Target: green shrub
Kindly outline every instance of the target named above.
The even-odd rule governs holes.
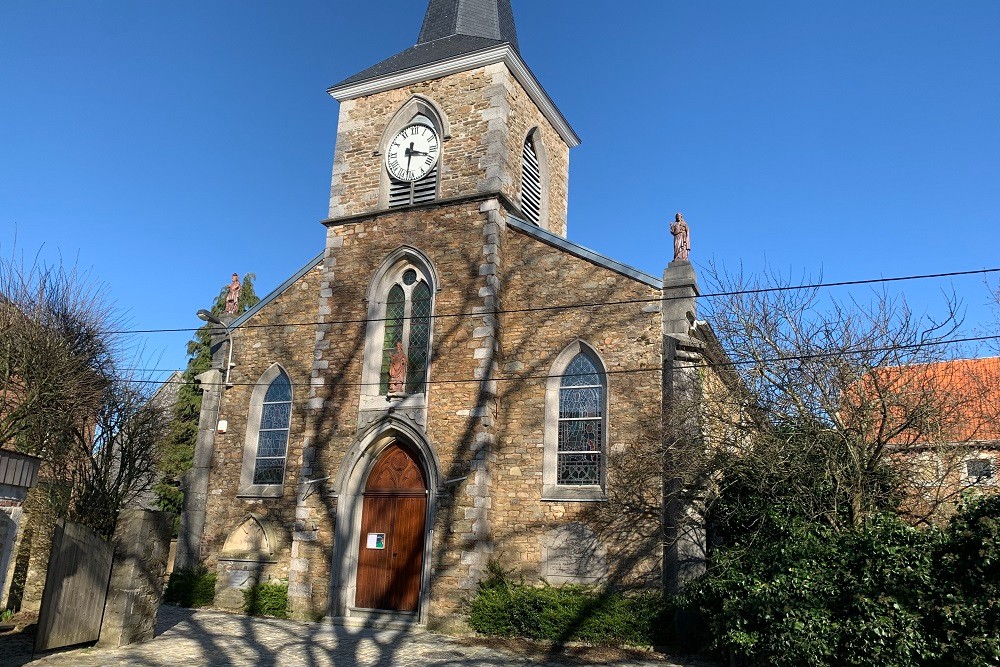
[[[244,612],[253,616],[269,616],[279,618],[287,618],[288,612],[288,599],[287,594],[288,588],[286,584],[261,583],[254,585],[243,591],[244,603]]]
[[[701,579],[688,586],[684,603],[702,612],[710,630],[709,647],[720,652],[735,651],[760,664],[784,667],[839,665],[844,666],[913,667],[935,663],[938,645],[925,626],[925,613],[934,589],[934,549],[941,539],[940,531],[913,529],[894,516],[874,516],[866,527],[836,532],[828,526],[771,516],[767,520],[772,524],[752,541],[717,551],[714,567]]]
[[[952,521],[936,554],[938,590],[927,628],[936,635],[941,648],[940,664],[978,666],[1000,665],[1000,494],[967,502]]]
[[[668,602],[660,593],[610,593],[580,586],[546,587],[539,588],[511,582],[494,563],[488,577],[480,586],[469,607],[469,622],[471,627],[482,634],[509,637],[515,636],[554,641],[584,641],[601,644],[658,645],[664,643],[663,629],[667,627],[666,619],[673,613]]]
[[[208,571],[206,567],[199,567],[191,569],[178,569],[173,571],[170,576],[164,596],[164,602],[184,607],[200,607],[213,605],[215,597],[216,574]]]

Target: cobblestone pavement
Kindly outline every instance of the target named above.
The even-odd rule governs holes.
[[[148,642],[114,650],[82,649],[48,655],[27,663],[33,667],[154,667],[182,665],[188,667],[207,665],[233,667],[271,665],[286,667],[350,667],[396,665],[407,667],[488,667],[504,665],[538,665],[581,664],[572,660],[565,662],[526,658],[506,649],[490,648],[459,639],[422,631],[382,630],[348,628],[329,624],[253,618],[213,611],[199,611],[163,606],[159,612],[156,637]],[[635,660],[615,663],[619,667],[694,667],[701,664]]]

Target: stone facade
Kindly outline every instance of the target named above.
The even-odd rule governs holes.
[[[691,335],[696,287],[691,267],[669,269],[664,282],[566,241],[570,134],[552,125],[522,74],[500,61],[342,100],[324,255],[231,326],[234,365],[229,387],[220,387],[223,353],[207,382],[195,469],[178,552],[186,564],[201,562],[219,572],[218,604],[237,608],[241,589],[259,580],[287,580],[293,615],[369,619],[373,610],[355,609],[362,549],[378,549],[380,532],[361,535],[367,475],[390,442],[402,444],[419,460],[425,474],[426,498],[417,613],[409,619],[424,623],[454,615],[485,574],[492,558],[527,582],[576,583],[617,587],[660,587],[670,567],[664,547],[664,480],[662,458],[664,406],[679,377],[697,377],[674,367],[679,349],[688,365],[699,359],[704,344]],[[387,316],[386,276],[408,266],[431,288],[428,367],[424,389],[400,395],[379,385]],[[577,486],[556,482],[563,369],[575,355],[585,355],[597,369],[600,407],[585,451],[599,453],[599,477]],[[384,142],[418,113],[434,122],[443,141],[435,201],[388,209]],[[282,484],[247,484],[257,450],[263,391],[280,375],[292,385],[291,416]],[[529,132],[536,142],[543,192],[539,227],[521,220],[522,150]]]

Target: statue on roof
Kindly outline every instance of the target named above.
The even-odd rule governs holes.
[[[690,252],[691,248],[690,237],[690,229],[682,214],[678,212],[675,217],[675,221],[670,227],[670,231],[674,238],[674,261],[690,261]]]
[[[228,290],[226,300],[225,314],[234,315],[238,315],[238,304],[242,290],[242,287],[237,273],[232,273],[232,281],[228,286]]]

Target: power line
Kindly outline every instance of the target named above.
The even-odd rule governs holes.
[[[755,359],[709,363],[685,364],[682,368],[721,368],[838,357],[851,354],[860,354],[912,349],[994,340],[1000,340],[1000,334],[924,342],[869,348],[863,348]],[[558,379],[593,375],[593,373],[522,375],[515,376],[477,379],[473,378],[426,380],[424,384],[430,385],[441,384],[479,384],[492,381],[501,382],[508,382],[538,379]],[[642,368],[630,369],[614,369],[603,371],[600,375],[623,375],[627,374],[661,372],[667,370],[662,365]],[[257,386],[257,382],[241,382],[228,384],[222,383],[201,383],[202,386]],[[365,383],[336,383],[341,387],[368,387],[382,385],[380,381]],[[166,384],[166,381],[135,379],[127,379],[128,382],[150,384]],[[294,387],[310,387],[312,383],[290,383]]]
[[[1000,268],[985,269],[855,280],[749,289],[700,294],[697,298],[712,298],[826,288],[890,283],[923,279],[931,279],[1000,273]],[[508,314],[579,309],[612,306],[644,304],[691,298],[691,296],[657,297],[608,301],[582,302],[559,305],[540,306],[479,312],[438,313],[425,316],[426,319],[436,319],[491,316]],[[414,319],[410,318],[362,318],[338,320],[264,324],[241,324],[239,329],[253,329],[326,325],[363,324],[401,319]],[[108,335],[171,333],[184,333],[198,331],[201,327],[195,328],[168,328],[108,331]]]

